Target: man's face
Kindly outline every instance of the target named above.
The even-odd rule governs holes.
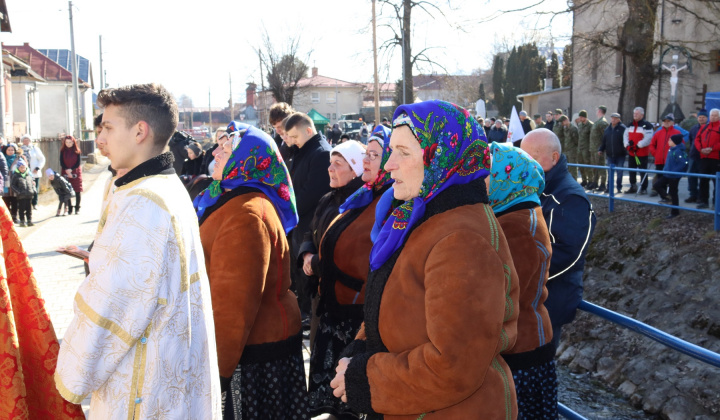
[[[284,140],[286,135],[283,124],[282,125],[282,120],[272,125],[276,133]]]
[[[296,126],[287,131],[285,140],[289,145],[293,145],[301,147],[312,137],[312,130],[308,127],[304,127],[300,126]]]
[[[716,112],[711,112],[709,117],[709,121],[712,123],[714,123],[720,121],[720,113]]]
[[[644,115],[641,111],[637,110],[634,110],[633,113],[633,117],[635,121],[639,121],[643,119]]]
[[[704,115],[701,115],[697,117],[699,124],[703,125],[707,123],[708,119],[708,117]]]
[[[674,121],[670,120],[663,120],[662,125],[665,128],[669,128],[673,127],[674,123]]]
[[[523,121],[527,118],[527,117],[523,115],[519,115],[520,120]]]
[[[548,113],[547,115],[546,113],[546,121],[549,122],[553,121],[554,117],[553,119],[553,115],[552,113]]]
[[[611,122],[613,126],[617,126],[620,122],[620,118],[616,117],[611,117]]]
[[[604,114],[599,108],[596,112],[596,115],[599,120],[601,118],[604,117]]]
[[[539,117],[535,119],[535,123],[538,125],[542,123],[542,117]]]
[[[564,119],[566,120],[563,120],[561,124],[565,127],[568,127],[570,124],[570,120],[568,119]]]
[[[580,116],[579,118],[578,116],[579,121],[584,124],[585,123],[587,122],[587,118],[585,117]]]
[[[31,141],[29,138],[25,137],[26,138],[23,138],[22,142],[24,146],[29,146]]]
[[[112,167],[117,170],[122,169],[129,169],[135,152],[136,144],[136,125],[128,128],[125,116],[121,110],[121,108],[115,105],[108,105],[104,111],[102,125],[103,129],[98,138],[98,143],[105,143],[105,155],[110,159]]]

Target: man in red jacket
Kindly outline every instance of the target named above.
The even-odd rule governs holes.
[[[644,109],[641,107],[636,107],[633,111],[633,121],[628,124],[624,134],[623,142],[628,152],[628,168],[632,168],[647,169],[649,150],[654,130],[652,125],[644,119]],[[634,193],[638,191],[636,185],[638,173],[630,170],[629,179],[631,186],[625,193]],[[640,174],[640,178],[645,178],[641,185],[640,194],[647,194],[647,178]]]
[[[700,173],[713,175],[720,170],[720,109],[711,109],[709,116],[709,122],[698,130],[698,133],[694,140],[695,146],[700,152]],[[704,209],[708,208],[709,191],[709,179],[703,177],[700,181],[699,202],[697,209]]]
[[[665,162],[669,149],[668,142],[673,135],[682,133],[674,127],[674,115],[669,112],[663,119],[661,128],[653,135],[650,146],[650,154],[654,155],[656,170],[664,170]],[[662,174],[655,174],[653,177],[653,187],[662,179]],[[657,192],[654,188],[650,196],[655,196],[659,194]]]

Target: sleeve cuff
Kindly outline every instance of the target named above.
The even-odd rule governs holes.
[[[352,410],[359,413],[368,414],[376,414],[372,408],[369,380],[367,373],[367,364],[372,354],[368,353],[363,353],[353,357],[345,373],[345,382],[347,401]]]
[[[317,250],[315,248],[314,244],[310,241],[304,241],[301,245],[296,257],[297,263],[298,268],[302,268],[304,262],[303,259],[303,255],[307,252],[313,254],[317,254]]]
[[[314,274],[319,277],[321,269],[320,264],[320,260],[318,254],[314,254],[311,260],[311,267],[313,271]]]
[[[366,340],[353,340],[342,352],[340,358],[348,357],[351,358],[366,351]]]

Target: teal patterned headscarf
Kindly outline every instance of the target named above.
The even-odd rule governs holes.
[[[513,147],[511,143],[501,143],[493,142],[490,146],[492,157],[492,164],[490,172],[490,182],[488,194],[491,206],[496,214],[504,211],[520,203],[531,202],[541,205],[539,197],[544,190],[545,185],[544,172],[540,164],[527,153],[518,147]]]

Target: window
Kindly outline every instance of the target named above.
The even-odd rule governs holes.
[[[716,49],[710,51],[710,72],[720,72],[720,50]]]
[[[311,95],[311,99],[312,103],[319,103],[319,98],[320,96],[318,92],[312,92]]]
[[[335,103],[336,101],[336,93],[334,92],[327,92],[326,95],[326,103]]]
[[[328,117],[326,118],[331,119],[331,113],[329,113],[325,115]]]
[[[333,120],[336,119],[336,113],[332,113],[332,118]]]

